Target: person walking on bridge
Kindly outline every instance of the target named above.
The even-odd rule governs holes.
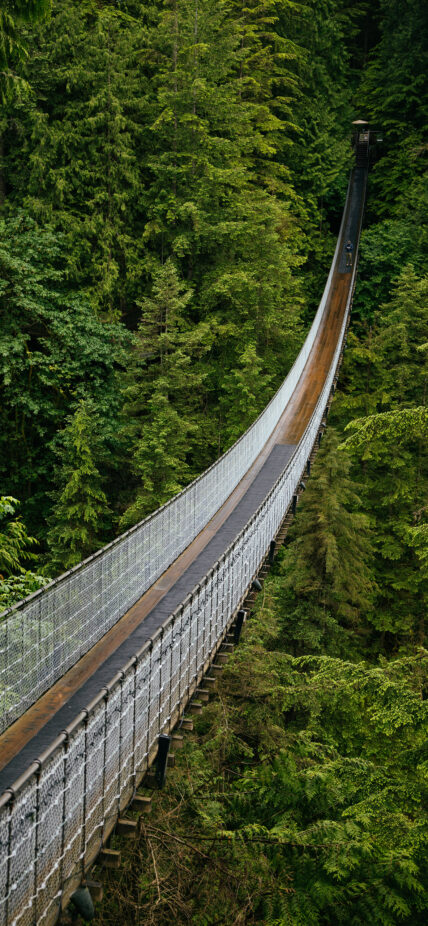
[[[346,267],[352,268],[352,262],[353,244],[349,238],[348,241],[345,247],[346,255]]]

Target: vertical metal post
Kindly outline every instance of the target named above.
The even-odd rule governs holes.
[[[109,693],[108,689],[105,689],[104,702],[104,732],[103,755],[103,764],[102,787],[102,818],[101,841],[101,846],[104,841],[104,831],[106,812],[105,802],[106,788],[106,778],[107,756],[107,727],[108,707]]]
[[[11,795],[9,805],[10,808],[8,826],[8,850],[7,861],[6,882],[5,895],[6,899],[5,908],[5,921],[7,925],[10,921],[9,912],[10,885],[11,879],[11,869],[12,847],[12,831],[13,809],[15,799],[15,795],[11,790]]]
[[[173,661],[174,641],[175,617],[174,617],[171,623],[171,632],[170,655],[170,661],[169,684],[169,690],[168,709],[169,713],[168,720],[168,724],[170,724],[172,713],[172,691],[173,669]]]
[[[214,598],[214,573],[212,573],[211,578],[211,583],[210,606],[209,630],[208,651],[208,657],[210,657],[213,647],[212,643],[213,627],[213,620]]]
[[[66,732],[63,747],[63,791],[62,810],[61,833],[61,845],[60,868],[60,887],[61,895],[59,899],[59,905],[61,908],[61,900],[63,885],[65,881],[64,860],[65,862],[65,840],[66,818],[67,781],[67,763],[69,744],[69,736]]]
[[[191,648],[192,626],[192,612],[193,594],[191,593],[189,597],[189,642],[188,653],[189,653],[187,669],[187,696],[189,696],[190,688],[190,654]]]
[[[163,788],[165,782],[166,774],[167,762],[171,739],[171,737],[167,735],[161,734],[158,738],[158,751],[156,761],[155,779],[159,788]]]
[[[182,661],[183,632],[183,619],[184,607],[182,606],[180,610],[180,636],[179,659],[179,684],[178,688],[179,698],[179,708],[181,711],[182,691],[182,676],[183,672]]]
[[[133,717],[132,721],[133,725],[132,740],[132,773],[133,783],[132,787],[134,796],[136,789],[136,777],[137,773],[136,768],[136,704],[137,682],[137,675],[138,659],[136,659],[133,669],[134,671],[133,700]]]
[[[37,926],[39,921],[38,914],[38,868],[39,846],[40,805],[40,787],[41,763],[39,763],[39,767],[36,773],[36,796],[35,819],[35,837],[34,860],[34,888],[33,892],[34,898],[33,925]]]
[[[273,539],[270,543],[269,550],[269,555],[268,557],[270,565],[272,565],[275,557],[276,543]]]
[[[241,608],[238,612],[235,626],[234,631],[234,643],[237,645],[239,642],[244,621],[246,617],[246,612]]]
[[[162,681],[163,675],[162,671],[163,661],[163,650],[164,630],[163,626],[160,633],[159,666],[159,684],[158,707],[157,729],[158,735],[161,729],[161,720],[162,688]]]
[[[292,514],[295,515],[297,506],[297,494],[294,494],[292,500]]]
[[[311,462],[310,458],[308,458],[306,466],[306,472],[308,476],[310,475],[311,471]]]
[[[122,754],[123,732],[123,718],[124,714],[123,709],[123,690],[124,686],[123,684],[125,675],[122,671],[120,681],[120,709],[119,732],[119,746],[118,769],[118,779],[117,786],[118,790],[117,797],[117,814],[120,815],[120,800],[122,776]]]
[[[87,765],[88,757],[87,736],[88,714],[87,711],[83,722],[84,726],[84,759],[83,782],[83,808],[82,829],[81,852],[82,878],[85,876],[85,863],[86,841],[86,822],[87,800]]]
[[[150,745],[150,738],[151,716],[151,708],[152,668],[152,661],[153,643],[151,639],[149,648],[150,658],[149,672],[148,697],[148,716],[147,729],[146,750],[146,754],[147,768],[148,766],[148,760]]]

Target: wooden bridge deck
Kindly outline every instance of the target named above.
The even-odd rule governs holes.
[[[345,270],[344,243],[350,236],[356,245],[358,225],[363,204],[362,185],[365,176],[358,178],[358,168],[354,177],[355,192],[351,198],[344,226],[344,232],[321,327],[297,387],[276,428],[253,465],[230,496],[205,528],[159,579],[99,642],[20,718],[0,736],[0,793],[12,784],[126,663],[142,646],[203,577],[255,512],[287,464],[312,415],[330,367],[339,336],[349,293],[351,274]]]

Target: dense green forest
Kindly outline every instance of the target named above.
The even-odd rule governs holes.
[[[424,0],[246,0],[37,0],[6,0],[0,12],[0,606],[5,607],[87,556],[169,498],[227,449],[263,407],[290,368],[314,314],[330,263],[352,160],[350,121],[362,115],[384,134],[370,176],[357,288],[347,349],[324,440],[292,527],[214,699],[202,716],[122,871],[112,875],[96,921],[105,926],[121,923],[272,926],[424,926],[428,911],[427,728],[428,470],[427,466],[428,236],[428,10]]]

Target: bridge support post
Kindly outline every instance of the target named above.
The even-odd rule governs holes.
[[[240,638],[242,629],[246,616],[246,611],[241,608],[238,612],[234,630],[234,643],[238,645]]]
[[[269,564],[272,565],[274,561],[276,547],[276,543],[273,539],[270,543],[269,551],[269,555],[268,560],[269,558]]]
[[[292,500],[292,514],[295,515],[297,506],[297,500],[298,498],[296,494],[294,494]]]
[[[159,788],[163,788],[165,781],[168,756],[171,741],[171,737],[162,733],[158,739],[158,751],[156,759],[155,781]]]
[[[306,472],[308,476],[310,475],[311,471],[311,462],[309,458],[307,461],[306,468]]]

